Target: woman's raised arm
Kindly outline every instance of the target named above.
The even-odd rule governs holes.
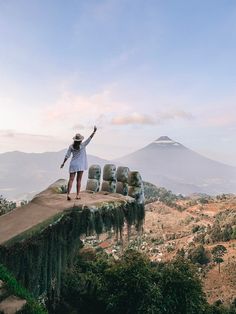
[[[94,128],[93,133],[87,138],[89,139],[86,139],[83,143],[85,147],[90,141],[93,137],[97,130],[97,128],[95,125]]]

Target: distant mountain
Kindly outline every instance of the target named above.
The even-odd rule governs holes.
[[[20,199],[30,199],[38,192],[44,189],[53,182],[60,178],[68,178],[68,174],[69,160],[62,170],[60,166],[65,156],[66,150],[62,150],[58,152],[32,153],[27,153],[16,151],[4,153],[0,154],[0,194],[9,199],[19,200]],[[88,160],[89,164],[99,164],[102,166],[108,161],[91,155],[88,155]],[[83,184],[86,185],[87,173],[84,173]]]
[[[145,147],[133,153],[113,161],[117,165],[122,165],[129,166],[132,171],[136,169],[140,171],[144,180],[171,190],[176,194],[180,193],[186,195],[194,193],[221,194],[219,193],[236,193],[236,168],[204,157],[166,136],[162,136]],[[62,150],[58,152],[34,153],[25,153],[17,151],[4,153],[0,154],[0,194],[12,200],[30,199],[38,192],[44,189],[53,182],[60,178],[68,178],[68,172],[69,160],[65,165],[64,169],[60,169],[66,150]],[[88,154],[89,164],[99,164],[102,166],[109,161]],[[85,185],[87,177],[87,173],[85,173],[83,179],[83,185]]]
[[[139,170],[146,181],[156,184],[158,186],[163,186],[171,190],[175,193],[181,193],[186,195],[192,193],[205,193],[209,194],[230,193],[236,193],[236,168],[207,158],[195,152],[190,149],[166,136],[162,136],[142,149],[118,159],[114,161],[127,166],[128,165],[130,168]]]

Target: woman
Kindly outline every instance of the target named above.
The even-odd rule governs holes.
[[[84,169],[85,170],[87,170],[88,166],[86,150],[86,147],[96,132],[98,127],[94,126],[94,130],[93,132],[88,139],[83,142],[82,142],[84,138],[81,134],[77,134],[73,137],[74,143],[71,145],[69,147],[64,160],[61,166],[61,168],[63,168],[66,161],[70,156],[72,153],[72,158],[70,162],[69,172],[70,174],[67,191],[67,200],[71,200],[70,195],[70,193],[74,179],[77,172],[77,192],[76,199],[80,199],[79,195],[81,186],[81,182]]]

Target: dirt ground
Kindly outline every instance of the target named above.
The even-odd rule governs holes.
[[[146,242],[152,243],[153,239],[162,237],[164,239],[163,244],[158,245],[152,244],[152,249],[146,250],[151,259],[156,260],[168,260],[174,257],[179,249],[189,247],[193,242],[194,236],[192,229],[194,225],[203,225],[205,226],[214,224],[216,214],[227,209],[236,210],[236,200],[234,196],[232,199],[224,201],[216,201],[209,204],[191,206],[187,208],[187,210],[180,212],[175,209],[170,208],[158,202],[152,203],[146,206],[146,216],[144,228],[144,236],[146,236]],[[202,276],[204,290],[206,294],[208,301],[212,303],[220,299],[225,304],[231,304],[236,297],[236,240],[232,240],[227,242],[215,243],[212,245],[205,245],[205,249],[211,250],[213,246],[220,244],[224,245],[228,252],[223,256],[224,261],[221,265],[221,269],[219,274],[218,265],[212,263],[206,272],[206,276]],[[175,235],[175,239],[169,240],[170,235]],[[159,252],[154,255],[153,250]],[[158,248],[155,250],[155,246]]]

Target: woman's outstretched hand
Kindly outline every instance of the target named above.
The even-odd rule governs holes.
[[[65,157],[63,162],[60,167],[61,168],[63,168],[65,163],[68,158],[66,157]]]
[[[93,132],[90,136],[90,138],[94,138],[93,137],[97,130],[97,127],[95,125],[94,128]]]

